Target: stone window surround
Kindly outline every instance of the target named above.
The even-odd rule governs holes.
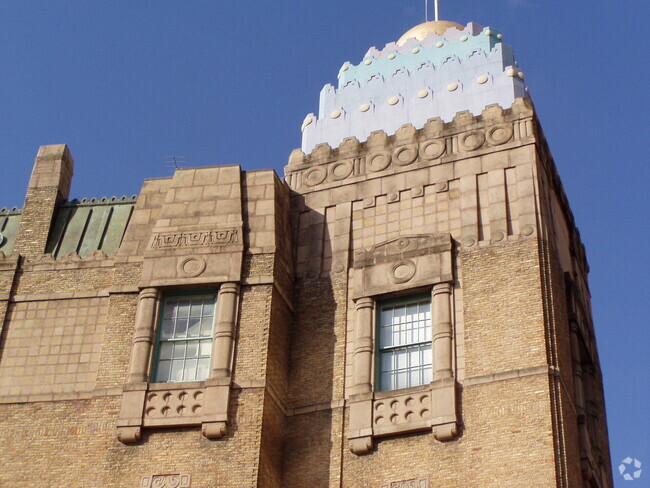
[[[132,350],[127,381],[123,388],[122,405],[117,426],[119,440],[125,444],[140,441],[142,427],[202,425],[202,435],[209,439],[223,438],[227,430],[227,414],[231,385],[235,328],[238,312],[240,288],[239,283],[224,283],[218,286],[216,312],[209,377],[205,381],[185,382],[150,383],[151,362],[154,355],[156,331],[162,298],[162,290],[150,287],[144,288],[139,293]]]
[[[452,311],[453,289],[451,236],[420,236],[406,236],[379,245],[356,256],[352,279],[356,285],[353,297],[354,328],[352,388],[348,400],[350,415],[348,437],[350,450],[357,455],[368,453],[373,449],[375,438],[431,429],[437,441],[453,440],[458,433],[456,407],[456,387],[453,369],[453,318]],[[393,297],[398,293],[420,293],[424,290],[431,291],[433,379],[430,384],[397,390],[380,392],[374,392],[376,356],[375,339],[377,331],[376,316],[376,304],[384,299]],[[407,262],[410,273],[398,273],[400,277],[407,276],[408,280],[398,279],[395,272]],[[394,252],[396,248],[405,252]]]

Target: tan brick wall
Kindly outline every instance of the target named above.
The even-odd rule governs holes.
[[[249,287],[242,287],[241,296],[240,320],[236,338],[235,353],[235,360],[233,382],[244,384],[248,382],[255,382],[259,384],[264,381],[267,363],[266,350],[268,346],[269,321],[272,299],[272,285],[260,285]]]
[[[83,299],[18,302],[10,306],[7,319],[11,325],[7,330],[0,362],[0,395],[26,395],[90,391],[94,389],[104,337],[104,329],[108,315],[108,300],[104,298],[81,298]]]
[[[90,270],[80,266],[76,266],[66,269],[59,266],[53,266],[49,269],[41,269],[33,270],[28,268],[21,272],[17,273],[15,295],[44,295],[64,292],[68,293],[106,290],[115,284],[113,262],[107,259],[108,266],[98,267]]]
[[[542,365],[547,363],[544,314],[541,291],[538,247],[535,240],[463,251],[458,255],[463,274],[465,366],[465,374],[468,378]]]
[[[292,331],[290,375],[290,387],[288,405],[293,408],[329,402],[342,396],[341,383],[343,379],[345,332],[345,325],[337,315],[333,285],[330,280],[322,279],[296,285],[294,299],[295,307],[295,319]],[[334,357],[340,357],[337,362]]]
[[[340,442],[340,432],[335,429],[336,425],[340,424],[341,408],[323,410],[316,412],[291,416],[287,420],[286,443],[284,449],[284,457],[283,488],[296,488],[309,487],[320,488],[340,486],[341,463],[336,460],[347,447]]]
[[[261,389],[234,390],[231,407],[232,431],[224,440],[212,441],[202,438],[194,428],[147,430],[141,444],[125,446],[115,438],[115,421],[119,407],[119,397],[105,397],[92,400],[63,401],[22,404],[0,405],[0,416],[12,422],[0,422],[0,440],[6,451],[0,476],[0,486],[12,486],[26,488],[37,486],[62,486],[68,488],[106,487],[123,488],[139,488],[141,476],[156,474],[187,473],[192,475],[192,488],[250,488],[257,487],[262,401]]]
[[[137,300],[137,294],[111,294],[108,300],[108,315],[105,328],[103,345],[99,361],[96,388],[121,388],[126,380],[133,337]]]
[[[343,488],[379,487],[391,482],[416,478],[429,478],[431,487],[442,486],[470,488],[522,487],[547,488],[555,485],[554,454],[548,392],[548,377],[543,375],[470,386],[462,389],[462,433],[456,441],[443,443],[435,441],[432,435],[426,433],[398,436],[381,440],[372,455],[356,456],[346,450],[343,468]]]
[[[273,396],[266,392],[264,399],[264,410],[262,422],[262,429],[261,440],[259,448],[259,477],[258,488],[276,488],[282,486],[282,468],[283,448],[285,433],[285,415],[281,407]]]
[[[58,189],[55,187],[45,187],[41,188],[30,188],[27,194],[22,214],[18,233],[14,247],[14,252],[17,252],[26,257],[33,259],[43,254],[45,250],[47,240],[53,220],[54,211],[58,198]]]

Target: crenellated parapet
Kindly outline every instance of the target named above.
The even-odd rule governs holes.
[[[425,167],[441,165],[463,159],[534,142],[534,110],[528,98],[518,98],[507,111],[497,105],[487,106],[477,117],[468,111],[457,113],[451,121],[446,123],[439,118],[429,119],[420,130],[411,124],[402,125],[392,136],[383,131],[373,131],[364,143],[353,137],[347,137],[335,149],[326,144],[320,144],[307,155],[298,149],[294,150],[285,169],[286,178],[290,187],[301,193],[325,189]]]
[[[340,71],[338,89],[328,83],[321,92],[318,116],[310,113],[303,122],[303,152],[309,152],[319,144],[326,143],[334,147],[347,137],[354,137],[364,142],[373,131],[382,130],[390,135],[407,122],[419,129],[431,118],[438,117],[445,122],[451,121],[456,113],[467,110],[474,115],[479,115],[487,105],[496,104],[508,109],[516,98],[528,97],[522,73],[517,66],[512,49],[502,42],[502,33],[470,22],[463,30],[451,28],[441,35],[432,33],[420,41],[412,37],[402,44],[390,43],[382,51],[372,47],[359,65],[344,63]]]

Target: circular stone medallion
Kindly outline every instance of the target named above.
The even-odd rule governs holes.
[[[391,157],[390,153],[380,152],[381,153],[376,153],[368,157],[366,165],[368,171],[374,172],[378,172],[384,170],[390,165],[391,161]]]
[[[485,135],[480,131],[474,131],[461,135],[460,140],[460,145],[463,150],[468,151],[473,151],[480,148],[484,144],[485,140]]]
[[[351,160],[346,160],[337,162],[329,166],[329,172],[331,180],[335,181],[339,181],[344,179],[348,177],[352,173],[353,167],[353,160],[349,159]]]
[[[399,284],[407,282],[412,279],[416,272],[416,266],[414,262],[410,260],[406,259],[398,262],[392,265],[389,269],[389,276],[390,280],[394,283]]]
[[[206,261],[202,257],[198,256],[190,256],[181,259],[178,263],[177,267],[177,271],[179,276],[188,277],[194,277],[198,276],[203,273],[206,268]]]
[[[417,149],[415,145],[407,145],[399,147],[393,151],[393,160],[396,165],[401,166],[406,166],[412,163],[416,160],[418,153]]]
[[[424,160],[429,161],[437,159],[442,156],[445,152],[446,147],[444,140],[430,140],[432,141],[427,141],[420,144],[419,151],[420,158]]]
[[[304,173],[304,179],[305,183],[309,186],[315,186],[323,182],[327,176],[327,172],[324,168],[320,167],[315,167],[308,170]]]
[[[507,142],[512,138],[513,134],[513,129],[512,125],[500,125],[492,127],[488,130],[486,136],[488,142],[492,145],[499,145],[503,144]]]

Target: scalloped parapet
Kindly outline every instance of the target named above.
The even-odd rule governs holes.
[[[302,151],[309,154],[318,144],[326,143],[336,148],[344,138],[352,137],[365,142],[373,131],[383,130],[390,135],[403,125],[410,122],[416,129],[423,127],[427,120],[437,116],[447,123],[459,112],[466,110],[478,116],[487,105],[496,104],[508,109],[516,98],[528,97],[522,74],[517,65],[511,48],[502,43],[502,34],[490,28],[470,22],[464,30],[450,29],[442,35],[431,34],[421,41],[414,38],[408,40],[401,46],[391,43],[381,50],[372,47],[362,62],[356,66],[346,62],[339,72],[339,88],[327,84],[320,94],[319,115],[309,114],[303,122]]]

